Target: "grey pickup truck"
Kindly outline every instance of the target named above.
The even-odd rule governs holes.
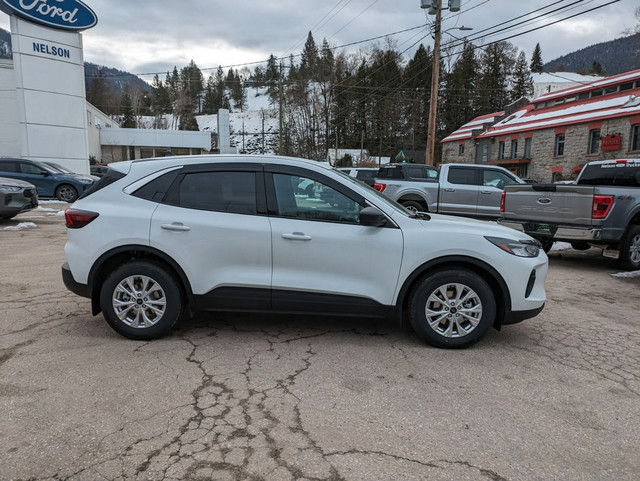
[[[375,180],[374,187],[384,195],[400,203],[410,210],[455,215],[494,220],[500,218],[500,205],[502,193],[505,186],[515,184],[524,184],[522,180],[506,169],[496,166],[473,164],[442,164],[439,169],[431,166],[416,164],[389,164],[381,167]]]
[[[541,184],[510,186],[505,188],[501,206],[502,216],[498,223],[525,232],[541,241],[545,250],[549,250],[554,241],[568,241],[576,249],[587,249],[592,246],[602,248],[605,256],[617,259],[623,269],[640,270],[640,159],[618,160],[594,161],[585,165],[575,182],[571,184]]]

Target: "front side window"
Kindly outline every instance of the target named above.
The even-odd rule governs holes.
[[[600,129],[594,129],[589,131],[589,135],[588,154],[595,154],[599,153],[600,149]]]
[[[488,186],[495,187],[502,190],[507,185],[517,184],[518,183],[514,178],[509,176],[503,172],[499,171],[489,170],[485,170],[483,173],[483,181],[482,186]]]
[[[503,141],[499,142],[498,155],[498,160],[503,160],[505,155],[505,143],[506,142]]]
[[[42,172],[46,170],[44,167],[36,165],[24,163],[20,163],[20,171],[25,174],[31,174],[38,175],[42,173]]]
[[[631,140],[630,151],[640,151],[640,124],[637,124],[632,126],[632,131]]]
[[[359,215],[363,206],[342,193],[323,183],[313,179],[302,176],[274,173],[273,179],[277,204],[277,212],[279,216],[299,219],[349,223],[359,223]]]
[[[518,142],[517,140],[513,140],[511,143],[511,159],[516,159],[517,157]]]
[[[565,134],[558,134],[557,136],[556,134],[555,145],[555,149],[554,153],[556,157],[559,157],[564,155],[565,138]]]
[[[218,171],[202,172],[186,173],[177,187],[177,198],[172,197],[171,203],[185,208],[203,210],[242,214],[257,214],[256,174],[252,172]]]

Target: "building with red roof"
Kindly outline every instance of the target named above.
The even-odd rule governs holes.
[[[617,158],[640,158],[640,69],[589,83],[542,95],[530,102],[512,106],[505,111],[481,116],[464,125],[441,141],[443,145],[443,162],[460,162],[497,164],[507,168],[522,177],[529,178],[542,182],[573,178],[587,161]]]

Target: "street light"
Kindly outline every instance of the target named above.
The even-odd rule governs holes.
[[[429,8],[429,14],[435,14],[436,17],[433,29],[434,33],[434,62],[432,79],[428,125],[427,147],[425,157],[425,164],[434,166],[435,134],[439,76],[440,56],[441,22],[442,0],[421,0],[421,8]],[[460,10],[460,1],[456,0],[449,0],[449,9],[455,12]],[[471,30],[471,27],[461,27],[453,28],[446,30]]]

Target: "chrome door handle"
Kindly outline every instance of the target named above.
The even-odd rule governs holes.
[[[173,222],[175,223],[167,224],[162,224],[160,228],[171,231],[177,231],[181,232],[190,231],[191,229],[190,227],[178,222]]]
[[[455,189],[453,188],[445,188],[444,190],[447,192],[455,192]]]
[[[287,234],[282,234],[283,239],[293,240],[297,240],[308,241],[312,239],[312,237],[300,232],[293,232],[295,233]]]
[[[482,194],[491,194],[492,192],[493,191],[484,190],[486,191],[481,191]]]

